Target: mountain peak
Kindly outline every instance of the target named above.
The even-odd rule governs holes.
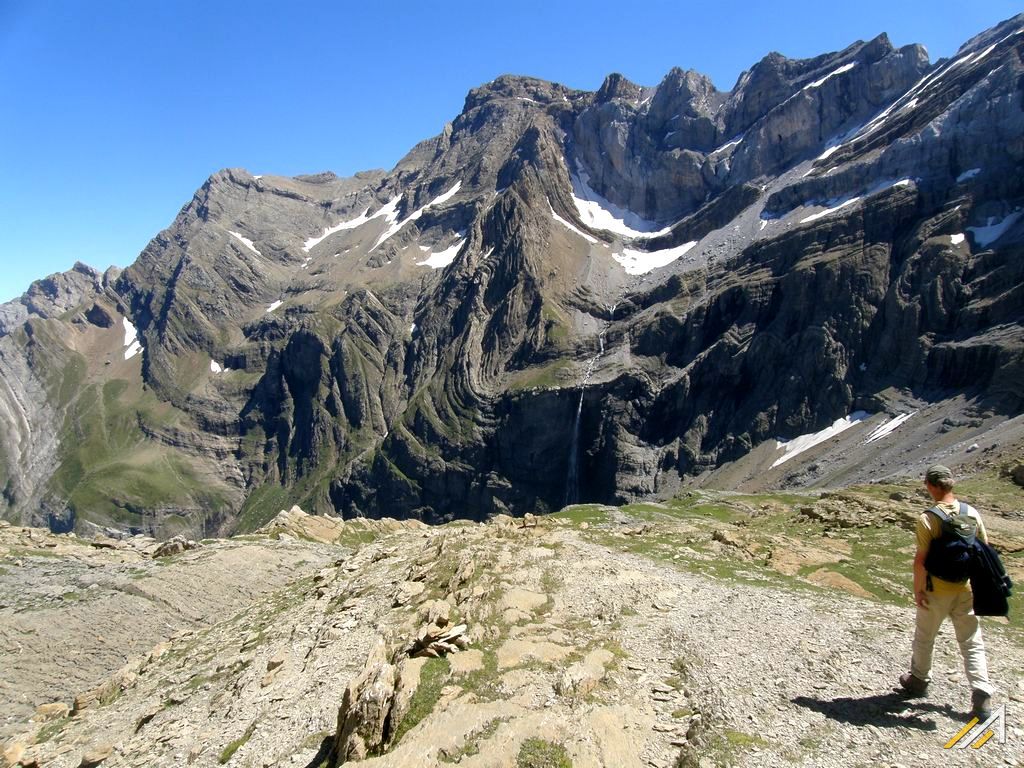
[[[619,73],[611,73],[605,78],[596,95],[597,103],[604,103],[616,99],[621,99],[629,101],[635,101],[641,98],[643,89],[629,80],[623,75]]]
[[[515,100],[545,104],[555,101],[560,101],[574,93],[571,89],[559,84],[532,77],[508,74],[504,74],[481,86],[470,90],[466,97],[463,112],[469,112],[485,103],[497,100]]]

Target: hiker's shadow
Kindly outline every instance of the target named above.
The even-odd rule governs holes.
[[[792,699],[792,703],[820,713],[830,719],[858,726],[872,725],[881,728],[906,727],[930,731],[937,730],[937,724],[933,719],[923,716],[924,713],[941,713],[953,719],[959,719],[961,714],[947,704],[942,705],[916,700],[910,700],[896,692],[880,694],[860,698],[842,697],[831,699],[821,699],[805,696],[799,696]]]

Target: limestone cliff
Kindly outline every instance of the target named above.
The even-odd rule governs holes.
[[[1,513],[61,530],[95,524],[164,535],[254,529],[290,498],[317,512],[440,520],[557,509],[568,500],[623,501],[671,492],[743,459],[752,462],[744,477],[768,484],[821,484],[836,476],[868,478],[915,445],[950,451],[1019,415],[1024,404],[1024,261],[1021,257],[1023,15],[968,41],[954,58],[931,64],[919,45],[895,49],[884,36],[805,61],[769,54],[725,93],[700,73],[672,70],[657,87],[642,87],[612,74],[595,94],[525,77],[504,76],[468,93],[462,113],[438,135],[418,145],[392,169],[342,179],[328,173],[286,179],[229,169],[215,174],[126,271],[101,276],[84,267],[37,283],[19,300],[0,308]],[[780,469],[772,449],[861,410],[858,450],[808,455]],[[930,429],[890,433],[864,450],[870,430],[913,413],[933,416]]]

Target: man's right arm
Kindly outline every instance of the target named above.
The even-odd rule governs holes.
[[[924,608],[928,607],[928,601],[926,588],[927,582],[927,575],[924,563],[927,556],[927,549],[923,550],[919,548],[915,555],[913,567],[913,578],[915,602],[917,606]]]
[[[928,605],[927,592],[927,574],[924,563],[934,535],[930,526],[929,512],[921,513],[917,521],[915,535],[917,547],[913,567],[913,583],[915,604],[925,609]]]

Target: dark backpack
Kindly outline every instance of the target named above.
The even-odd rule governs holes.
[[[928,573],[943,580],[951,582],[966,582],[970,576],[976,541],[977,519],[969,514],[970,507],[961,500],[959,514],[952,517],[936,506],[928,510],[941,520],[941,531],[939,536],[931,542],[924,564]]]
[[[1012,582],[1005,570],[996,550],[986,543],[978,540],[975,545],[970,575],[970,579],[973,596],[973,605],[975,616],[1007,616],[1009,609],[1008,599],[1011,594]]]

